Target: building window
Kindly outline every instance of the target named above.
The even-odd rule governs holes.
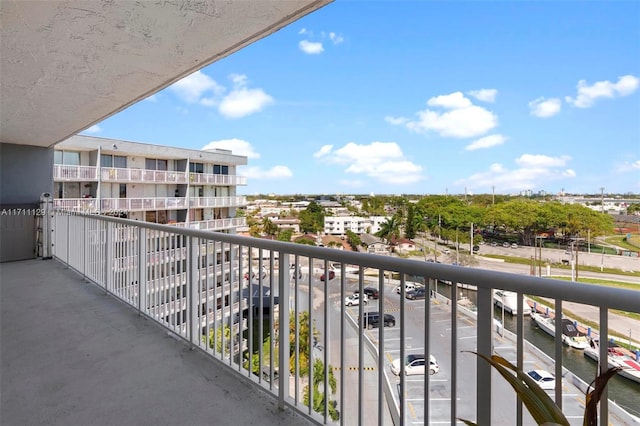
[[[127,188],[126,184],[119,184],[119,197],[122,198],[127,198]]]
[[[127,168],[127,161],[126,156],[122,156],[106,154],[101,154],[101,158],[100,163],[101,167]]]
[[[214,165],[214,174],[218,174],[227,175],[229,174],[227,165]]]
[[[55,150],[54,153],[54,164],[75,165],[80,165],[80,152],[64,151],[59,151]]]
[[[168,171],[168,162],[167,160],[159,159],[154,159],[146,158],[145,161],[145,169],[150,170]]]
[[[190,172],[195,173],[204,173],[204,164],[202,163],[195,163],[193,162],[189,164],[189,168]]]

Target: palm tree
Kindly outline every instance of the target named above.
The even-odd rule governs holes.
[[[374,234],[376,236],[385,240],[389,245],[392,240],[399,238],[400,234],[400,221],[395,215],[388,219],[380,225],[380,230]]]

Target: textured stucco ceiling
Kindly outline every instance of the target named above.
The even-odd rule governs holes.
[[[45,1],[3,0],[0,4],[1,49],[0,88],[0,143],[50,146],[75,134],[169,85],[179,79],[277,30],[333,0],[228,0],[224,1],[170,0],[101,0]]]

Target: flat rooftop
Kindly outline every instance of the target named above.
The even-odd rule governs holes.
[[[296,425],[314,424],[290,409],[279,410],[274,396],[232,372],[219,361],[188,345],[153,322],[138,315],[136,311],[103,291],[56,260],[34,260],[0,263],[1,320],[1,349],[0,380],[1,388],[0,423],[4,425],[211,425]]]

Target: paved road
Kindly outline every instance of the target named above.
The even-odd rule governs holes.
[[[640,258],[634,258],[626,256],[605,255],[594,253],[579,252],[577,261],[578,277],[587,277],[620,281],[638,285],[638,291],[640,291],[640,278],[632,276],[584,271],[580,271],[580,265],[585,265],[599,267],[604,263],[604,267],[630,271],[640,271]],[[486,244],[482,245],[478,254],[474,256],[478,263],[474,267],[518,274],[531,275],[531,269],[529,265],[525,265],[502,262],[494,258],[483,257],[482,254],[493,254],[518,257],[530,259],[534,254],[534,247],[505,248],[501,246],[495,247]],[[609,312],[609,329],[623,336],[631,335],[631,340],[640,347],[640,321]],[[563,301],[563,307],[575,315],[595,322],[599,321],[599,311],[596,307]],[[571,256],[563,250],[555,249],[543,249],[542,258],[558,263],[563,259],[571,260]],[[570,269],[552,268],[548,271],[543,267],[542,275],[571,277],[572,273]],[[440,261],[455,262],[455,253],[445,256],[440,256]],[[428,247],[433,247],[433,242],[427,242]],[[415,260],[425,260],[416,256]],[[441,244],[440,248],[445,249]]]

